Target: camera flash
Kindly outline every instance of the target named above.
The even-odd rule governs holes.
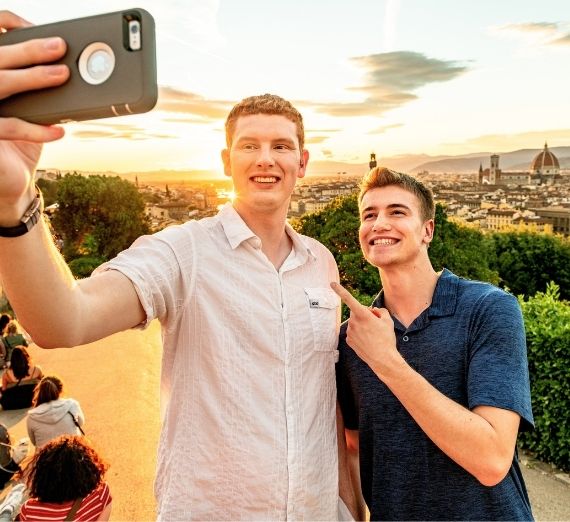
[[[132,51],[137,51],[141,49],[141,28],[139,20],[130,20],[128,23],[129,48]]]

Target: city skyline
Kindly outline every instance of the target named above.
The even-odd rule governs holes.
[[[400,0],[343,2],[290,0],[287,4],[255,0],[235,2],[220,0],[169,0],[159,3],[142,0],[135,3],[152,13],[156,21],[159,98],[158,106],[151,113],[66,126],[67,137],[62,142],[46,145],[40,167],[123,172],[157,170],[211,170],[221,175],[219,152],[225,145],[223,122],[228,109],[242,97],[271,91],[291,100],[304,114],[307,143],[313,161],[366,162],[371,151],[383,157],[410,154],[455,155],[486,151],[499,153],[524,148],[538,148],[547,140],[550,147],[570,145],[570,104],[566,103],[569,74],[563,65],[570,55],[570,21],[564,1],[548,0],[541,3],[484,0],[461,9],[449,0],[426,2]],[[132,7],[132,1],[100,0],[85,5],[65,0],[49,3],[38,0],[6,0],[2,6],[38,24]]]

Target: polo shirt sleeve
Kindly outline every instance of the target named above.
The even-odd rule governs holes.
[[[358,414],[358,410],[350,380],[348,358],[350,354],[350,349],[346,342],[346,322],[341,327],[339,338],[339,359],[336,366],[337,397],[343,417],[344,424],[346,429],[354,430],[358,430],[359,426]]]
[[[514,411],[521,417],[520,431],[532,429],[534,424],[531,406],[530,388],[524,323],[519,303],[514,296],[496,288],[480,298],[475,308],[470,327],[469,340],[470,345],[467,378],[468,403],[470,410],[480,405],[486,405]]]

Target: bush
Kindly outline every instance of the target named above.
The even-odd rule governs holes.
[[[79,257],[69,262],[69,266],[73,274],[77,278],[85,278],[90,276],[90,275],[98,266],[104,262],[103,258],[93,257]]]
[[[570,359],[570,303],[560,300],[559,287],[551,281],[545,292],[540,292],[526,301],[521,296],[519,300],[524,314],[528,351],[529,367],[535,427],[535,431],[522,434],[519,440],[522,446],[534,452],[539,459],[552,463],[562,470],[570,471],[570,373],[568,369],[568,363]]]

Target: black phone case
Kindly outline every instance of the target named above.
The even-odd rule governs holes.
[[[62,86],[20,93],[0,101],[0,117],[16,117],[38,124],[52,124],[101,118],[146,112],[152,109],[156,103],[158,94],[156,74],[155,30],[153,17],[145,9],[135,8],[115,12],[9,31],[0,35],[0,46],[21,42],[34,38],[61,36],[67,43],[67,51],[63,59],[53,63],[65,63],[70,69],[70,79]],[[112,47],[115,57],[115,66],[112,74],[104,83],[97,85],[89,84],[81,77],[78,64],[81,53],[90,43],[103,42]],[[140,21],[141,49],[135,52],[128,49],[128,22],[131,18]]]

